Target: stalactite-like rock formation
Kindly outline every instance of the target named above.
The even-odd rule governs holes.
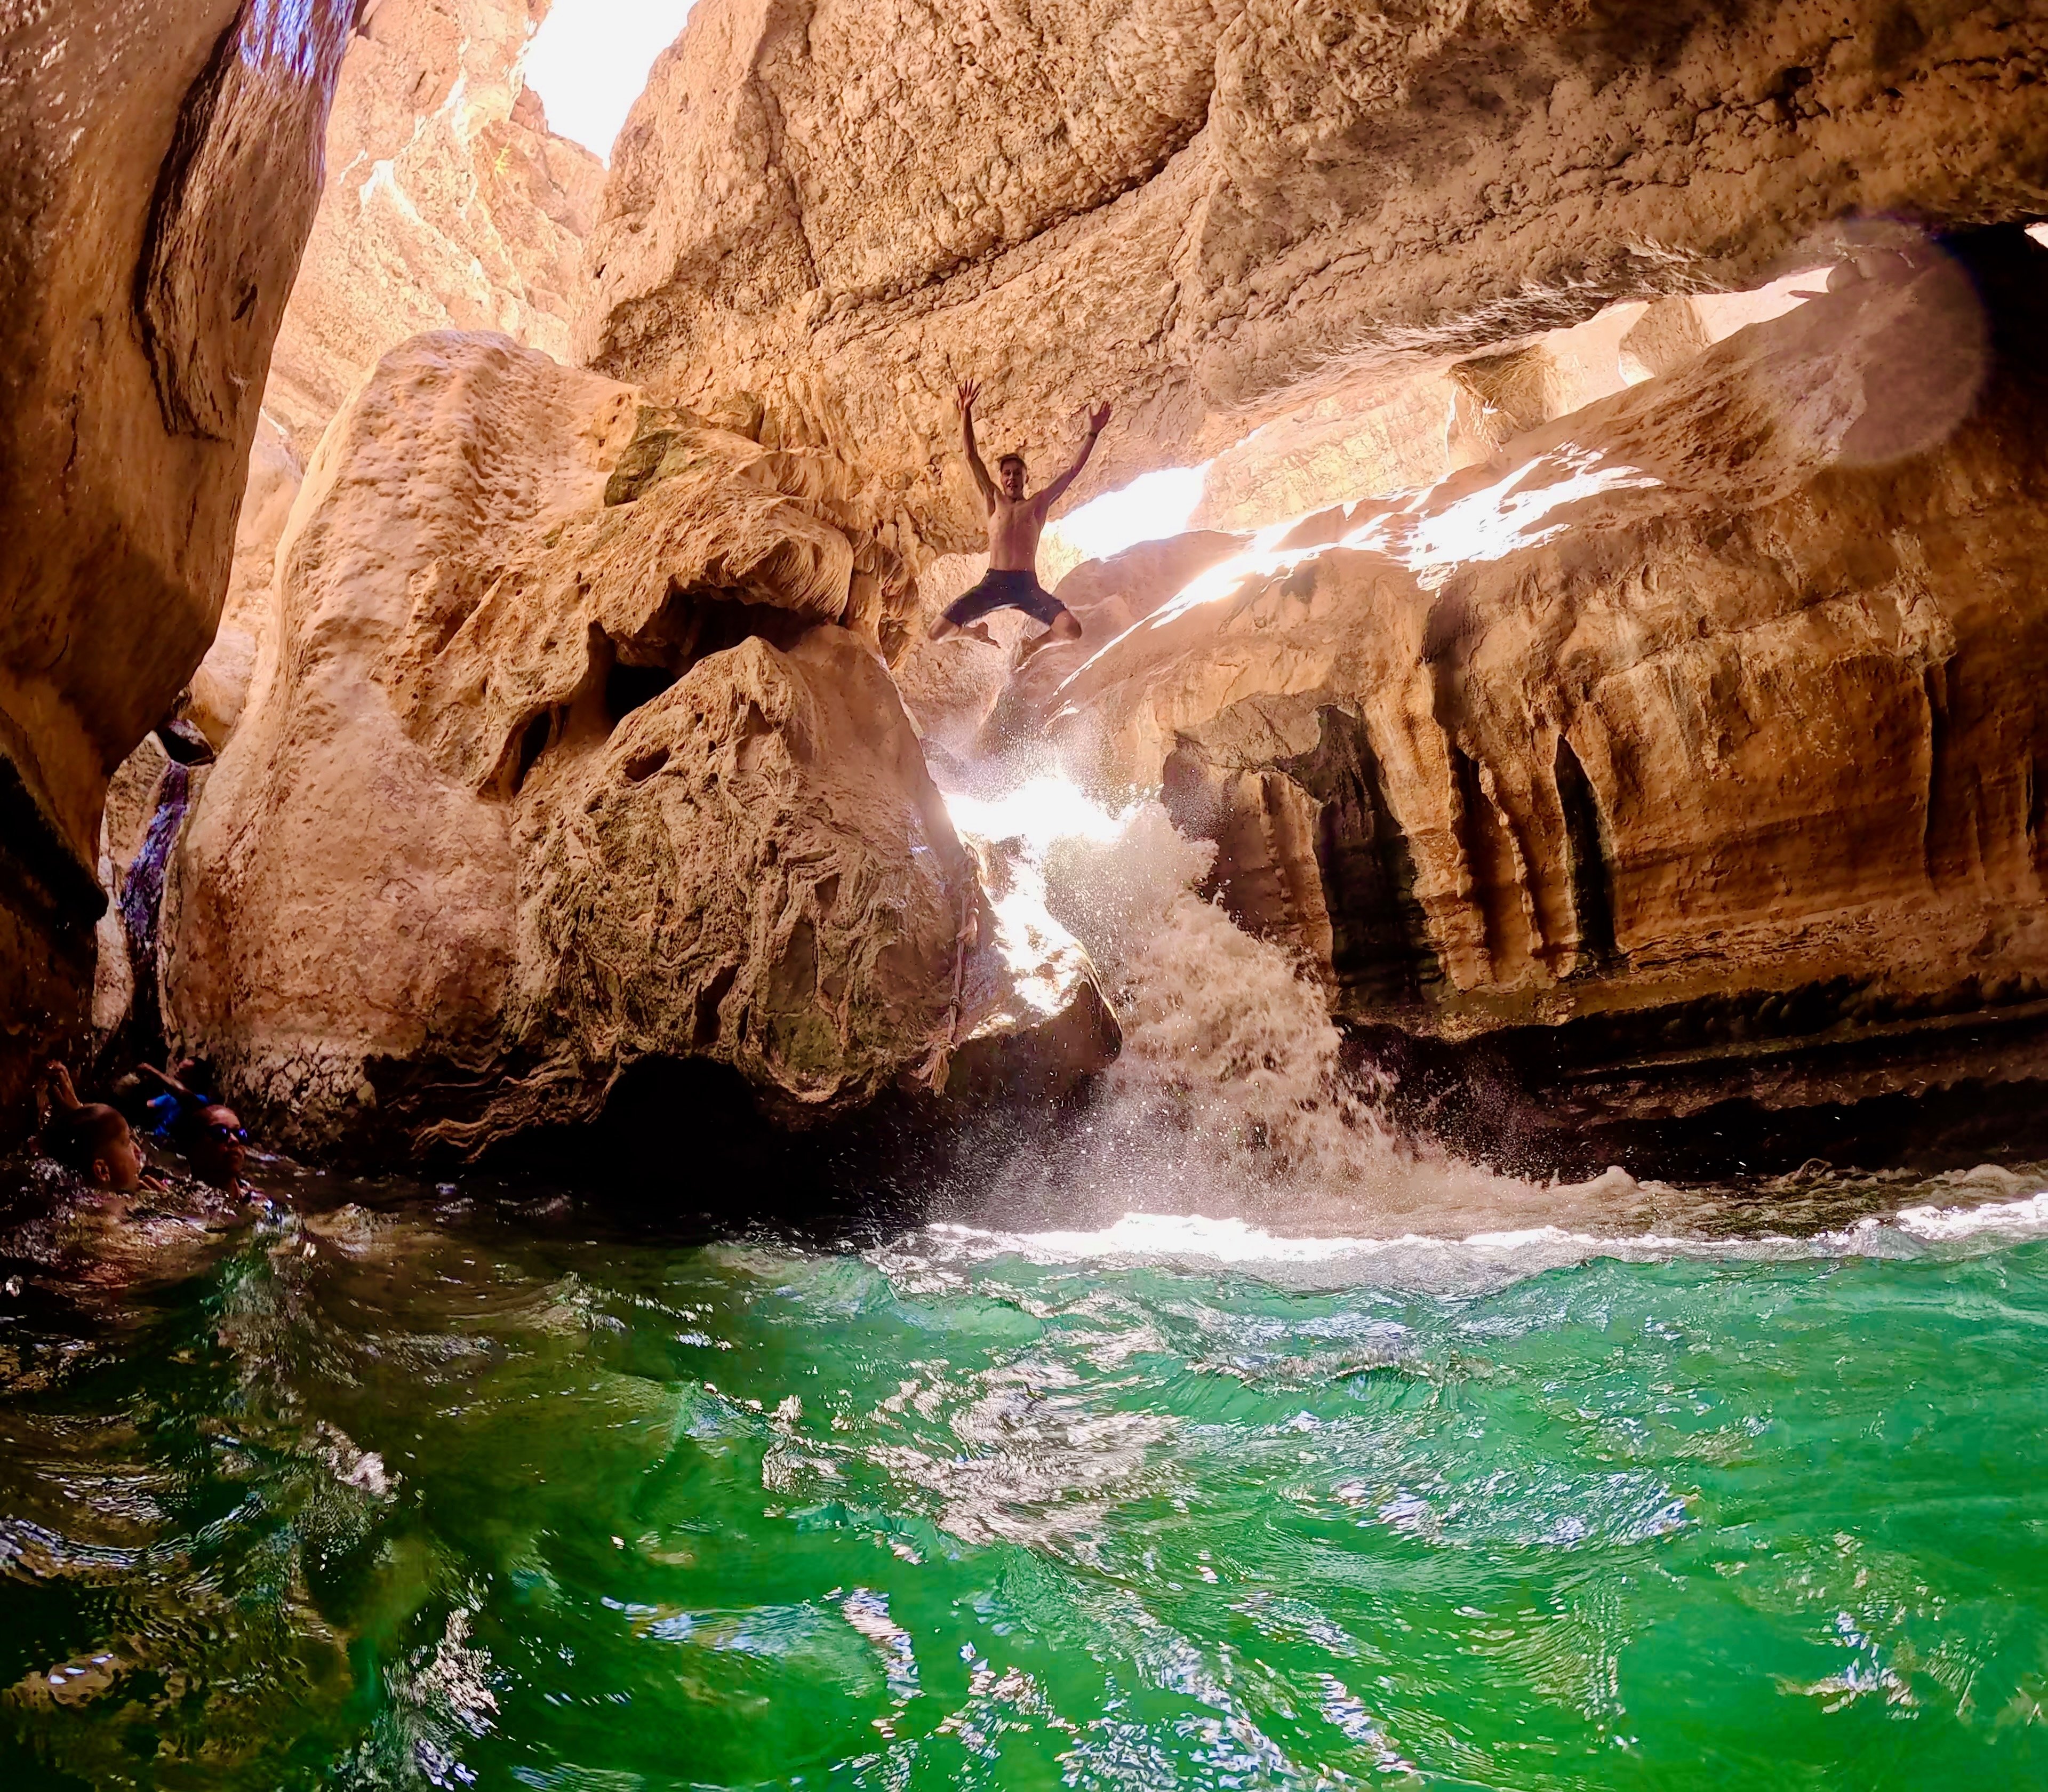
[[[1049,726],[1071,765],[1107,787],[1161,781],[1182,824],[1220,842],[1216,891],[1245,923],[1298,949],[1341,1014],[1451,1040],[1489,1037],[1524,1052],[1556,1099],[1666,1113],[1730,1094],[1799,1105],[1937,1085],[1947,1078],[2048,1076],[2048,713],[2037,677],[2048,642],[2048,387],[2036,347],[2048,324],[2048,253],[2018,231],[1987,233],[1738,334],[1665,375],[1551,424],[1430,492],[1312,516],[1280,543],[1142,595],[1144,618],[1111,644],[1048,651],[996,710],[991,734]]]
[[[106,903],[95,874],[101,809],[109,774],[163,716],[211,641],[228,575],[237,510],[273,342],[320,194],[321,145],[329,97],[354,6],[343,0],[281,8],[256,0],[157,0],[117,6],[83,1],[19,13],[0,37],[0,1128],[20,1114],[28,1076],[41,1054],[80,1038],[92,981],[94,926]]]
[[[1851,220],[1895,215],[1937,227],[2034,217],[2048,208],[2048,20],[2019,6],[1562,0],[1511,6],[1439,0],[1363,9],[1342,0],[1135,0],[1119,6],[929,10],[894,0],[701,0],[623,132],[588,263],[598,297],[581,332],[592,365],[688,403],[729,386],[829,398],[908,494],[939,550],[974,546],[972,491],[942,461],[952,381],[970,370],[986,375],[988,439],[1053,444],[1084,401],[1107,397],[1121,409],[1077,498],[1157,465],[1198,462],[1360,367],[1396,357],[1482,354],[1619,299],[1752,282],[1790,253],[1840,241]]]
[[[890,515],[858,467],[828,452],[789,448],[759,415],[712,418],[642,406],[633,390],[494,338],[441,333],[394,350],[328,430],[278,553],[280,577],[246,712],[205,787],[176,867],[165,923],[173,1031],[285,1138],[475,1151],[536,1127],[592,1118],[619,1075],[647,1059],[730,1066],[787,1123],[840,1114],[894,1085],[987,1074],[1009,1047],[1055,1085],[1114,1053],[1116,1030],[1080,963],[1050,1009],[1017,1002],[974,865],[956,838],[882,659],[915,594],[888,541]]]

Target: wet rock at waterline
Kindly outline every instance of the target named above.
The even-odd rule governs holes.
[[[2027,9],[1969,4],[1914,13],[1875,1],[1482,6],[1432,0],[1398,10],[1149,0],[1107,14],[1059,3],[1018,14],[971,5],[944,14],[855,0],[787,9],[756,0],[701,0],[627,122],[586,262],[597,296],[578,333],[593,366],[686,403],[735,386],[834,405],[875,463],[915,495],[926,537],[939,551],[979,546],[973,488],[945,448],[952,382],[969,371],[985,376],[984,440],[1054,456],[1083,403],[1108,398],[1119,411],[1076,496],[1083,498],[1160,465],[1195,464],[1311,401],[1364,365],[1486,354],[1620,300],[1755,284],[1791,255],[1831,250],[1850,221],[1896,213],[1935,227],[2038,217],[2048,193],[2048,21]]]
[[[174,871],[165,925],[173,1031],[285,1138],[479,1150],[535,1126],[589,1118],[635,1062],[700,1060],[738,1069],[775,1116],[789,1123],[840,1114],[890,1088],[983,1078],[1014,1042],[1022,1074],[1056,1086],[1113,1054],[1115,1033],[1078,952],[1045,987],[1021,988],[1002,955],[975,864],[955,836],[880,655],[880,638],[915,596],[855,475],[833,454],[774,447],[684,412],[650,412],[630,389],[491,337],[436,334],[394,350],[328,430],[278,553],[276,603],[244,716],[205,787]]]
[[[94,972],[93,930],[107,900],[95,873],[101,809],[109,775],[164,715],[213,640],[271,346],[319,196],[325,111],[355,6],[336,0],[282,10],[224,0],[162,0],[120,6],[77,1],[14,14],[0,44],[0,118],[7,145],[0,202],[0,1123],[20,1115],[29,1075],[48,1049],[82,1042]]]
[[[1049,729],[1067,766],[1104,789],[1161,782],[1177,820],[1222,848],[1212,886],[1244,924],[1296,949],[1340,1014],[1445,1041],[1491,1040],[1568,1111],[1681,1113],[1733,1096],[1796,1107],[1972,1080],[2048,1078],[2040,1026],[2048,989],[2048,710],[2037,686],[2048,648],[2048,390],[2034,347],[2048,322],[2048,254],[2017,231],[1984,235],[1745,330],[1676,370],[1548,426],[1429,492],[1330,510],[1193,580],[1115,641],[1049,650],[1010,688],[984,737]]]

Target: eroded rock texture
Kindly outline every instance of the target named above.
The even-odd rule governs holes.
[[[2048,20],[2030,6],[1553,0],[1515,6],[1437,0],[1361,9],[1343,0],[1134,0],[1106,6],[933,10],[904,0],[702,0],[623,133],[588,263],[599,297],[580,336],[594,366],[686,402],[726,388],[827,394],[910,495],[940,551],[973,545],[972,492],[942,460],[952,380],[970,370],[987,378],[984,436],[1050,463],[1084,400],[1104,396],[1122,408],[1077,498],[1160,464],[1190,464],[1363,365],[1398,355],[1470,353],[1590,314],[1609,300],[1741,284],[1854,218],[1895,214],[1941,226],[2035,216],[2048,208]]]
[[[1101,650],[1049,650],[999,708],[991,730],[1049,725],[1069,763],[1104,786],[1161,781],[1182,824],[1219,841],[1218,893],[1247,925],[1297,948],[1343,1014],[1442,1038],[1518,1040],[1553,1092],[1678,1107],[1735,1092],[1800,1104],[1937,1084],[1984,1040],[1941,1041],[1955,1020],[2038,1027],[2048,985],[2048,715],[2036,675],[2048,648],[2048,386],[2036,346],[2048,319],[2048,254],[2016,231],[1964,243],[1965,262],[1926,258],[1736,335],[1666,374],[1553,424],[1418,498],[1373,501],[1311,517],[1270,551],[1220,561]],[[1977,1075],[2042,1075],[2023,1052]]]
[[[447,328],[496,331],[567,361],[571,320],[581,300],[580,246],[595,217],[605,169],[586,148],[549,132],[537,95],[524,87],[518,63],[531,31],[548,11],[548,0],[378,0],[367,9],[343,64],[325,142],[330,178],[277,341],[265,405],[303,459],[328,420],[384,352],[416,332]]]
[[[45,1051],[80,1037],[93,976],[92,929],[105,901],[94,874],[107,777],[165,713],[211,640],[228,575],[239,502],[273,342],[319,196],[325,111],[354,5],[343,0],[280,8],[248,0],[149,0],[119,5],[80,3],[14,11],[0,36],[0,1115],[18,1114],[26,1074]]]
[[[915,592],[876,533],[857,471],[830,452],[764,444],[728,423],[642,405],[633,390],[491,336],[421,336],[389,355],[323,439],[279,552],[276,607],[244,717],[206,785],[177,866],[166,921],[173,1031],[288,1138],[481,1148],[533,1127],[590,1118],[620,1073],[642,1060],[703,1061],[735,1069],[785,1121],[840,1114],[893,1085],[980,1072],[991,1022],[1029,1059],[1054,1026],[1068,1077],[1115,1050],[1115,1026],[1077,972],[1051,1010],[1017,1003],[974,866],[955,836],[879,653]]]

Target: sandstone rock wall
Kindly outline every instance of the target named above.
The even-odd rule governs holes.
[[[605,169],[590,151],[549,131],[537,95],[524,86],[521,64],[528,37],[548,9],[548,0],[378,0],[366,14],[343,62],[325,142],[329,182],[278,338],[265,406],[303,460],[328,420],[384,352],[414,333],[447,328],[498,331],[566,361],[571,320],[582,299],[580,246],[595,217]]]
[[[754,439],[493,336],[420,336],[388,355],[323,438],[278,551],[279,582],[246,715],[207,782],[175,869],[166,921],[171,1028],[285,1139],[479,1150],[531,1127],[592,1117],[624,1070],[649,1058],[730,1065],[785,1120],[843,1112],[905,1078],[944,1085],[956,1050],[986,1040],[991,1017],[1017,1007],[975,868],[954,835],[880,655],[912,595],[848,462]],[[1084,1043],[1068,1075],[1115,1048],[1094,991],[1070,979],[1060,1010],[995,1030],[1009,1038],[1063,1025]],[[963,1065],[980,1073],[1000,1039]]]
[[[1069,765],[1107,787],[1161,780],[1182,824],[1220,841],[1218,891],[1245,922],[1297,948],[1344,1013],[1449,1038],[1535,1040],[1551,1084],[1685,1078],[1720,1066],[1722,1091],[1807,1102],[1937,1082],[1939,1053],[1897,1052],[1970,1014],[1985,1025],[2035,1025],[2048,994],[2048,717],[2034,673],[2048,648],[2048,384],[2033,346],[2048,320],[2048,254],[2015,231],[1810,303],[1534,435],[1416,500],[1378,501],[1311,518],[1280,545],[1212,566],[1107,648],[1049,650],[990,724],[999,736],[1049,724]],[[1887,1069],[1794,1074],[1807,1049],[1895,1053]]]
[[[579,338],[593,366],[685,402],[739,386],[789,409],[833,403],[909,499],[937,552],[974,546],[972,494],[945,460],[950,386],[968,370],[987,377],[986,437],[1055,450],[1089,397],[1111,398],[1121,410],[1076,501],[1154,466],[1194,464],[1340,380],[1390,357],[1468,355],[1588,316],[1609,300],[1751,282],[1786,256],[1838,239],[1844,221],[1893,215],[1943,226],[2034,216],[2048,209],[2048,19],[2023,6],[1557,0],[1514,6],[1428,0],[1393,8],[1244,0],[1155,0],[943,11],[861,0],[702,0],[626,127],[588,261],[598,295]]]
[[[329,178],[278,334],[237,533],[228,592],[215,641],[193,681],[191,714],[218,747],[236,723],[253,670],[258,635],[268,621],[273,555],[306,460],[332,413],[386,351],[413,334],[448,328],[500,331],[560,360],[568,359],[569,320],[581,295],[580,244],[595,218],[604,169],[586,149],[549,132],[537,95],[522,85],[522,57],[546,0],[382,0],[364,10],[343,58],[324,144]]]
[[[165,713],[211,641],[227,580],[235,520],[271,347],[317,200],[326,111],[353,6],[329,0],[283,10],[227,0],[83,1],[12,14],[0,41],[0,1127],[18,1113],[26,1075],[45,1050],[80,1037],[93,972],[92,935],[104,899],[94,873],[107,777]]]

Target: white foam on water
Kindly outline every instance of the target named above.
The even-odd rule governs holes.
[[[1010,1232],[951,1224],[928,1225],[872,1256],[871,1260],[901,1288],[928,1292],[957,1283],[964,1271],[1009,1257],[1041,1266],[1159,1267],[1201,1273],[1238,1273],[1301,1290],[1332,1290],[1363,1286],[1448,1295],[1487,1293],[1531,1275],[1605,1256],[1639,1260],[1662,1259],[1699,1248],[1687,1241],[1650,1234],[1622,1239],[1546,1226],[1447,1238],[1411,1232],[1387,1237],[1280,1235],[1237,1220],[1133,1212],[1100,1229]]]
[[[1624,1262],[1778,1263],[1969,1256],[2048,1236],[2048,1192],[2022,1201],[1971,1209],[1919,1206],[1805,1237],[1771,1232],[1744,1238],[1711,1238],[1654,1231],[1611,1235],[1550,1225],[1449,1237],[1411,1232],[1387,1237],[1278,1235],[1240,1220],[1136,1211],[1098,1228],[1011,1231],[943,1222],[921,1228],[870,1256],[879,1269],[903,1289],[929,1291],[958,1284],[964,1271],[1010,1258],[1040,1266],[1157,1267],[1197,1273],[1245,1274],[1296,1289],[1332,1290],[1357,1286],[1456,1297],[1488,1294],[1529,1277],[1603,1259]]]
[[[1180,834],[1156,800],[1109,811],[1061,778],[1040,776],[1003,797],[948,797],[958,828],[983,843],[1001,842],[1034,874],[1014,883],[1006,899],[1043,902],[1049,926],[1027,929],[1011,914],[1005,937],[1072,935],[1084,945],[1123,1026],[1123,1046],[1079,1123],[1014,1152],[983,1193],[985,1213],[1094,1225],[1135,1210],[1206,1213],[1300,1232],[1340,1235],[1422,1222],[1432,1232],[1542,1223],[1612,1208],[1616,1193],[1636,1193],[1628,1178],[1590,1185],[1589,1204],[1566,1190],[1536,1188],[1396,1137],[1381,1115],[1371,1080],[1346,1073],[1323,994],[1279,947],[1251,937],[1197,892],[1215,848]]]
[[[1891,1223],[1908,1235],[1924,1240],[1945,1242],[1990,1237],[2002,1243],[2048,1236],[2048,1190],[2019,1200],[1990,1203],[1972,1208],[1918,1205],[1901,1208]]]
[[[1250,936],[1197,894],[1215,848],[1180,834],[1156,800],[1109,810],[1061,778],[1040,775],[1004,795],[947,797],[962,835],[1007,846],[1030,870],[1008,898],[1044,905],[1046,934],[1074,937],[1086,947],[1124,1028],[1122,1057],[1101,1078],[1084,1115],[1016,1148],[967,1209],[879,1253],[877,1263],[897,1279],[948,1278],[958,1266],[1009,1255],[1036,1263],[1152,1263],[1247,1272],[1296,1283],[1474,1291],[1596,1258],[1771,1259],[1913,1255],[1976,1241],[1999,1246],[2048,1234],[2048,1193],[1961,1204],[1918,1204],[1812,1236],[1707,1237],[1721,1201],[1609,1172],[1586,1183],[1541,1185],[1496,1173],[1392,1131],[1378,1104],[1384,1089],[1344,1067],[1322,992],[1280,948]],[[1986,1169],[1931,1181],[1958,1195],[2017,1195],[2010,1173]]]

